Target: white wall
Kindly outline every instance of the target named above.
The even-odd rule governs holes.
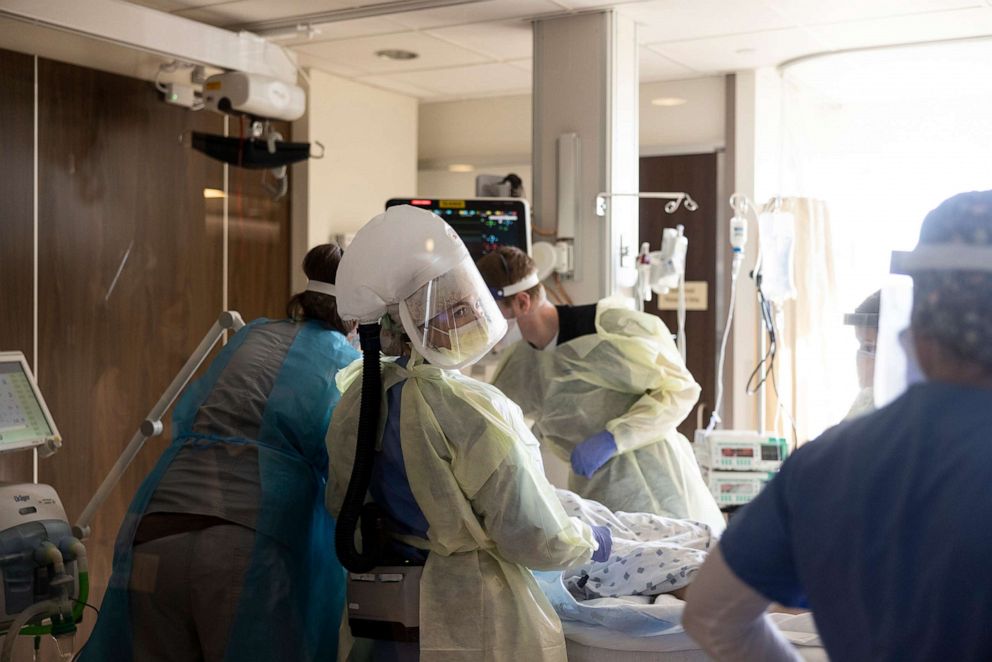
[[[532,185],[532,167],[529,161],[525,163],[516,163],[496,164],[489,166],[478,166],[475,171],[466,173],[458,172],[450,172],[446,169],[422,169],[418,172],[417,195],[427,198],[456,198],[475,197],[475,178],[480,173],[499,175],[514,173],[522,179],[526,195],[529,200],[533,190]]]
[[[640,87],[640,142],[642,154],[681,151],[685,153],[708,151],[725,144],[725,79],[721,76],[716,76],[689,80],[643,83]],[[665,97],[686,99],[686,103],[678,106],[657,106],[652,104],[651,100]]]
[[[466,197],[474,195],[474,179],[478,173],[497,174],[515,173],[523,179],[528,198],[533,194],[531,174],[532,97],[528,94],[460,101],[421,104],[419,111],[418,139],[419,161],[416,194],[425,197]],[[641,155],[710,151],[725,144],[725,84],[722,76],[640,84],[639,140]],[[661,97],[679,97],[687,100],[686,104],[673,107],[654,106],[649,101]],[[452,173],[446,168],[453,163],[473,165],[475,170],[469,173]]]
[[[386,200],[392,197],[408,197],[416,194],[418,101],[414,98],[377,89],[311,69],[307,115],[294,125],[294,137],[299,140],[320,141],[326,149],[324,159],[310,161],[294,170],[294,219],[298,241],[294,247],[294,265],[303,257],[295,253],[331,239],[337,234],[353,233],[373,216],[383,210]]]
[[[736,137],[734,170],[735,174],[734,191],[748,196],[755,204],[760,205],[777,193],[780,185],[779,159],[782,84],[779,74],[773,68],[763,68],[753,71],[737,73],[735,95],[735,123]],[[752,219],[742,274],[739,280],[735,312],[732,352],[733,360],[728,367],[729,387],[734,391],[732,417],[724,423],[737,429],[758,429],[760,403],[757,397],[744,396],[748,379],[761,354],[759,347],[759,315],[754,284],[752,280],[746,277],[747,265],[753,264],[757,254],[757,233]]]
[[[522,178],[529,197],[533,191],[531,175],[531,95],[516,95],[511,96],[426,104],[420,105],[418,130],[419,164],[417,194],[426,197],[470,197],[474,195],[474,182],[477,174],[506,174],[513,172]],[[476,170],[467,173],[449,172],[447,167],[453,163],[473,165]]]
[[[520,162],[520,155],[526,156],[528,161],[531,151],[531,95],[512,96],[477,99],[462,101],[423,104],[420,108],[420,121],[418,129],[420,152],[419,156],[422,162],[440,161],[455,162],[462,158],[483,156],[505,162]]]
[[[529,197],[534,192],[531,183],[531,94],[502,97],[422,104],[419,111],[419,166],[417,194],[427,197],[449,196],[454,197],[474,195],[474,180],[477,173],[502,174],[513,172],[522,177]],[[711,151],[725,143],[725,82],[722,76],[687,80],[647,83],[640,84],[639,141],[641,155]],[[671,107],[652,106],[651,99],[660,97],[679,97],[687,100],[685,105]],[[469,173],[450,173],[446,168],[453,163],[474,165],[476,171]]]

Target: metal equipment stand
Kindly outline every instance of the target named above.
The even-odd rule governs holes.
[[[217,343],[228,330],[237,331],[246,325],[237,311],[224,311],[219,317],[194,351],[147,416],[82,513],[73,528],[73,534],[82,541],[90,536],[90,524],[95,513],[114,489],[125,471],[149,438],[161,434],[164,428],[161,419],[183,390]]]

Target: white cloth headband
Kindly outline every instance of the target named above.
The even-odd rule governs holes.
[[[525,291],[537,285],[540,281],[536,273],[531,273],[522,280],[498,289],[497,294],[498,297],[506,297],[511,296],[517,293]]]
[[[892,251],[890,273],[910,275],[922,271],[977,271],[992,272],[992,248],[985,246],[978,246],[962,244],[933,244],[919,246],[912,252]]]
[[[316,280],[308,280],[306,291],[316,292],[331,296],[336,296],[336,289],[334,284]]]

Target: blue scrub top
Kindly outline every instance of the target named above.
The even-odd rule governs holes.
[[[413,535],[426,539],[429,525],[412,492],[406,470],[403,456],[400,433],[402,390],[406,379],[392,386],[387,392],[387,416],[384,428],[381,449],[376,455],[370,486],[370,492],[375,503],[381,507],[401,533]],[[406,560],[423,564],[428,552],[397,542],[390,553]],[[409,359],[402,357],[396,362],[405,367]]]
[[[992,650],[992,524],[992,391],[935,383],[917,384],[895,402],[873,414],[836,426],[796,452],[764,491],[732,520],[719,545],[727,563],[740,579],[771,600],[790,606],[810,606],[829,655],[833,660],[991,660]]]

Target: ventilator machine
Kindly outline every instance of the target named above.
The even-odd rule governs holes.
[[[73,536],[65,511],[56,492],[51,486],[35,483],[0,483],[0,630],[4,635],[0,661],[11,661],[17,635],[35,637],[35,659],[39,653],[42,636],[54,637],[60,660],[72,657],[74,636],[88,594],[88,576],[86,551],[80,540]],[[0,452],[36,451],[40,457],[49,457],[61,447],[61,437],[22,352],[0,352]]]

